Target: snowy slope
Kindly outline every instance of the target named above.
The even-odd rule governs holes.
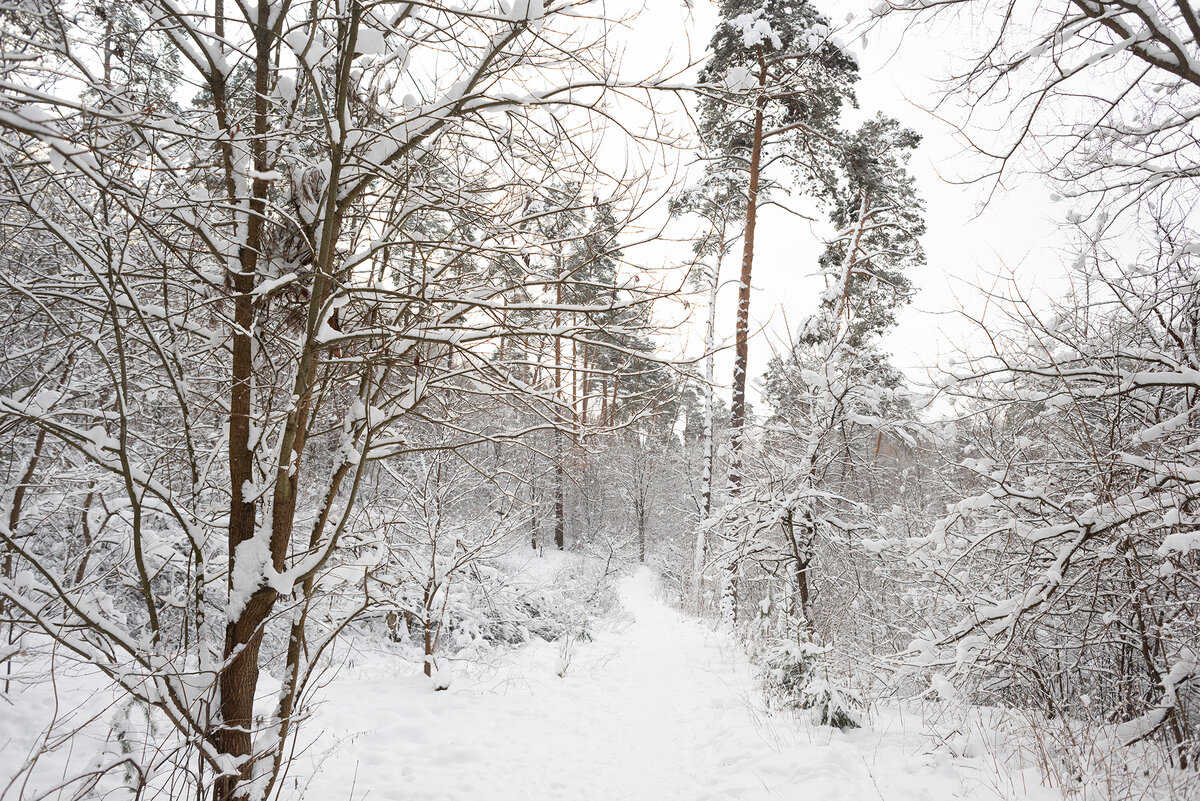
[[[423,676],[386,677],[370,666],[355,680],[341,676],[328,687],[327,697],[309,731],[324,730],[309,755],[338,746],[328,758],[304,757],[288,781],[301,789],[309,776],[306,798],[317,799],[547,801],[681,801],[781,799],[878,799],[1021,798],[1010,786],[999,794],[974,763],[928,752],[890,719],[884,731],[868,729],[846,734],[779,716],[767,716],[760,706],[750,664],[708,628],[667,608],[659,598],[656,576],[644,567],[623,581],[619,592],[626,617],[603,627],[592,642],[576,646],[565,677],[560,678],[558,646],[541,644],[475,678],[460,678],[448,692],[434,693]],[[1037,798],[1058,797],[1037,787]]]

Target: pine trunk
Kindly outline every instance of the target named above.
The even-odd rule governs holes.
[[[735,355],[730,425],[731,429],[731,458],[729,480],[731,491],[737,492],[742,482],[742,454],[744,446],[744,431],[746,412],[746,389],[748,362],[749,310],[757,215],[757,204],[759,191],[764,128],[764,101],[761,97],[756,101],[750,163],[744,237],[735,331]],[[759,52],[760,67],[759,78],[760,89],[765,86],[766,71],[760,47]]]
[[[554,539],[556,548],[563,551],[565,543],[565,472],[563,463],[564,455],[561,432],[555,432],[555,439],[555,527]]]
[[[730,424],[731,432],[731,457],[729,471],[729,486],[731,495],[739,494],[742,483],[742,464],[745,436],[746,390],[748,363],[749,310],[764,132],[764,97],[761,92],[765,87],[767,73],[762,49],[758,48],[760,96],[756,101],[750,163],[743,250],[736,317],[735,340],[735,356]],[[729,566],[723,590],[722,613],[729,628],[736,625],[738,610],[736,579],[738,573],[736,558]]]

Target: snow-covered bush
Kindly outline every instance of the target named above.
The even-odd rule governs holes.
[[[826,659],[831,649],[807,641],[791,640],[778,640],[767,651],[765,660],[764,690],[770,700],[791,708],[810,710],[814,722],[844,730],[859,727],[863,724],[865,704],[860,695],[830,676]]]
[[[592,620],[612,607],[614,600],[603,560],[575,554],[548,552],[541,556],[520,551],[506,553],[472,564],[470,569],[459,572],[445,586],[434,605],[432,656],[436,661],[446,658],[462,662],[485,662],[498,652],[540,640],[545,642],[590,641]],[[372,614],[363,634],[378,636],[381,625],[389,639],[400,644],[402,652],[409,647],[423,649],[423,587],[413,581],[394,590],[393,600]]]

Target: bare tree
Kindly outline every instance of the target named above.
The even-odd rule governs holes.
[[[185,9],[168,0],[148,0],[126,9],[78,9],[46,0],[0,20],[5,40],[0,120],[6,236],[27,249],[51,242],[56,258],[19,261],[3,276],[6,308],[24,310],[36,330],[13,353],[0,403],[5,429],[45,444],[32,470],[47,479],[38,492],[59,495],[72,476],[48,472],[72,464],[103,486],[79,485],[39,534],[3,530],[6,575],[0,590],[9,611],[156,711],[175,731],[168,757],[140,767],[143,783],[158,790],[181,780],[220,799],[265,798],[277,791],[303,695],[326,648],[355,616],[352,608],[315,636],[308,617],[357,503],[368,463],[411,450],[402,421],[418,418],[450,433],[448,448],[562,427],[562,403],[522,380],[524,364],[493,358],[504,338],[592,341],[603,327],[593,315],[644,304],[648,294],[631,290],[597,304],[567,308],[557,297],[572,277],[541,274],[530,265],[559,246],[524,223],[563,208],[529,209],[548,173],[607,186],[633,214],[627,188],[605,177],[593,160],[601,95],[635,89],[618,83],[603,60],[603,27],[580,25],[577,4],[523,3],[510,14],[472,5],[266,2]],[[92,522],[96,506],[112,511],[103,543],[94,537],[77,573],[52,555],[47,532]],[[462,426],[453,399],[502,398],[528,413],[521,428]],[[264,721],[253,713],[262,666],[279,664],[284,686]],[[557,327],[510,313],[530,308],[573,317]],[[19,497],[31,483],[23,477],[8,490]],[[192,107],[173,100],[192,91]]]
[[[973,0],[938,2],[895,0],[876,6],[875,19],[898,17],[904,24],[946,26],[944,30],[969,31],[970,50],[959,55],[966,66],[950,77],[940,111],[959,127],[971,146],[994,161],[984,177],[997,179],[1024,166],[1059,177],[1057,191],[1081,204],[1074,214],[1082,217],[1105,211],[1112,221],[1122,209],[1134,211],[1140,201],[1187,193],[1195,180],[1195,110],[1200,99],[1200,27],[1195,9],[1188,3],[1165,0],[1064,0],[994,4]]]
[[[1187,718],[1196,676],[1193,638],[1195,574],[1187,526],[1195,495],[1190,453],[1180,440],[1195,422],[1196,382],[1194,207],[1200,35],[1195,8],[1190,3],[1102,0],[997,4],[953,0],[944,3],[894,2],[876,12],[911,24],[970,24],[977,47],[968,53],[940,108],[991,163],[983,178],[999,179],[1024,167],[1048,176],[1057,194],[1072,200],[1066,221],[1077,227],[1078,257],[1071,270],[1072,291],[1046,308],[1012,285],[988,294],[1000,314],[977,321],[991,343],[989,352],[972,354],[948,379],[951,392],[966,395],[962,460],[972,492],[935,528],[928,543],[930,562],[961,614],[919,637],[914,649],[922,661],[950,671],[946,648],[955,645],[954,674],[1018,703],[1115,724],[1119,742],[1159,737],[1178,765],[1195,764],[1194,726]],[[1093,677],[1098,703],[1080,705],[1081,676]]]
[[[928,559],[958,617],[924,632],[914,648],[922,660],[1014,703],[1039,707],[1052,717],[1071,714],[1113,724],[1121,744],[1156,738],[1180,766],[1195,764],[1195,727],[1190,711],[1196,696],[1196,573],[1194,520],[1198,494],[1191,443],[1197,418],[1196,264],[1176,242],[1192,240],[1193,232],[1159,217],[1160,226],[1130,270],[1124,244],[1111,252],[1090,226],[1073,293],[1043,311],[1012,287],[997,301],[1009,325],[987,321],[995,351],[966,361],[950,391],[963,396],[962,466],[974,491],[951,509],[927,541]],[[950,664],[945,647],[963,648]]]

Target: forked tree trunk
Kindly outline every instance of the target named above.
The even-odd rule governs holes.
[[[227,535],[229,567],[227,582],[231,594],[234,588],[238,546],[255,536],[257,501],[245,493],[253,487],[254,454],[250,436],[253,399],[253,355],[254,291],[268,188],[266,181],[256,178],[251,181],[251,195],[246,222],[246,239],[239,253],[238,270],[231,280],[234,298],[228,452],[231,496]],[[250,775],[253,738],[253,707],[259,676],[258,660],[265,622],[276,601],[276,592],[267,586],[256,590],[226,626],[222,669],[218,678],[220,721],[215,740],[219,753],[231,757],[240,774],[219,776],[214,786],[214,797],[220,801],[244,797],[238,786]],[[253,167],[259,173],[267,171],[268,95],[270,90],[272,33],[269,7],[265,4],[259,7],[258,25],[254,28],[255,50],[255,105],[253,117]],[[286,542],[271,550],[272,567],[283,570]],[[233,167],[231,154],[226,152],[226,177],[231,181]],[[271,546],[276,545],[276,532],[273,526]],[[236,197],[236,187],[230,186],[231,197]]]
[[[809,525],[805,525],[802,538],[796,536],[793,510],[788,509],[781,524],[785,535],[791,547],[796,585],[796,592],[793,597],[790,611],[793,617],[798,619],[806,632],[811,630],[809,574],[812,559],[811,546],[812,531]]]

